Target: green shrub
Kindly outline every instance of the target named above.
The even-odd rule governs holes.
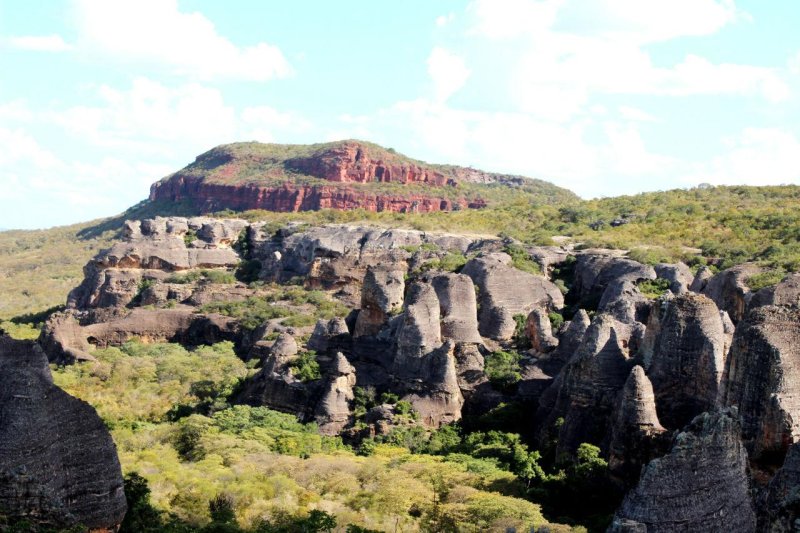
[[[564,317],[559,313],[554,311],[548,313],[548,317],[550,321],[552,330],[555,332],[560,329],[564,322]]]
[[[509,244],[504,247],[504,252],[511,256],[513,266],[518,269],[533,274],[538,275],[542,274],[539,264],[532,260],[528,251],[518,244]]]
[[[301,381],[306,382],[314,381],[321,378],[321,373],[319,364],[316,359],[316,353],[313,351],[303,351],[298,354],[296,358],[289,363],[289,366],[292,370],[295,377]]]
[[[485,365],[484,370],[493,387],[502,391],[510,391],[522,378],[521,373],[521,369],[519,364],[521,356],[517,352],[498,351],[490,354],[485,358]]]
[[[782,281],[786,274],[781,268],[776,270],[771,270],[750,276],[745,281],[745,283],[751,291],[757,291],[763,288],[774,286]]]
[[[650,299],[656,299],[660,297],[670,288],[670,281],[660,278],[650,280],[644,280],[637,283],[637,286],[642,295]]]

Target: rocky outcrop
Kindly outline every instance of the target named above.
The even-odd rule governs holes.
[[[694,280],[694,276],[691,270],[686,264],[681,262],[673,264],[661,263],[654,266],[658,278],[664,279],[670,282],[669,290],[674,294],[679,295],[687,291]]]
[[[125,306],[131,303],[148,282],[165,279],[169,272],[199,268],[235,268],[241,258],[231,247],[248,223],[241,220],[221,220],[199,217],[189,219],[177,217],[158,218],[141,221],[128,221],[123,231],[123,240],[98,255],[84,267],[84,279],[80,286],[70,292],[67,304],[69,308],[82,309]]]
[[[774,286],[761,289],[754,294],[749,303],[749,307],[755,307],[765,305],[774,305],[794,307],[800,307],[800,274],[795,273],[787,276],[780,282]]]
[[[800,310],[786,307],[764,306],[753,309],[736,328],[723,379],[721,401],[725,405],[738,407],[742,423],[742,436],[752,460],[777,466],[792,443],[797,441],[800,436],[800,341]]]
[[[135,309],[121,318],[80,326],[74,315],[64,314],[55,316],[46,323],[40,336],[40,341],[51,362],[62,364],[70,364],[78,360],[93,359],[88,350],[89,346],[104,348],[110,346],[118,346],[135,337],[145,342],[178,342],[189,345],[211,344],[225,340],[236,341],[240,338],[240,329],[236,320],[219,315],[208,315],[196,314],[186,309]]]
[[[316,324],[307,344],[308,349],[321,353],[327,352],[333,350],[339,350],[349,346],[351,339],[345,320],[340,317],[327,320],[319,320]]]
[[[655,270],[650,266],[642,264],[630,259],[624,258],[607,251],[593,251],[589,250],[577,256],[575,267],[575,278],[571,291],[575,300],[590,307],[597,305],[607,287],[612,283],[621,284],[625,281],[633,283],[642,280],[656,278]]]
[[[347,360],[342,353],[338,352],[328,373],[321,398],[316,407],[315,419],[322,433],[328,435],[338,435],[351,419],[350,403],[354,398],[353,388],[356,383],[356,370]]]
[[[655,532],[694,531],[730,533],[750,533],[756,529],[756,518],[751,499],[747,468],[747,454],[739,438],[739,427],[735,410],[701,414],[676,437],[668,455],[650,462],[643,471],[638,486],[627,494],[609,530],[613,532],[631,532],[638,531]]]
[[[628,279],[609,283],[603,292],[597,308],[598,312],[609,314],[621,322],[630,323],[637,321],[640,322],[645,322],[650,310],[650,301],[642,295],[635,283]]]
[[[405,285],[404,276],[406,271],[372,267],[367,270],[361,290],[361,307],[355,324],[354,337],[359,337],[365,335],[376,335],[386,323],[389,316],[398,313],[402,308]]]
[[[459,385],[454,352],[455,348],[453,341],[448,340],[442,347],[424,357],[415,379],[404,377],[402,373],[397,375],[397,379],[402,380],[403,385],[408,392],[402,397],[411,403],[420,416],[422,423],[429,427],[436,427],[461,419],[464,401]]]
[[[513,336],[516,325],[514,315],[521,315],[527,316],[534,308],[551,309],[558,309],[564,306],[563,295],[555,285],[542,276],[537,276],[514,268],[511,264],[511,257],[504,253],[494,253],[470,260],[463,268],[462,273],[470,277],[478,288],[480,309],[479,316],[479,328],[481,335],[497,340],[508,340]]]
[[[558,430],[557,455],[572,455],[582,442],[600,444],[603,449],[607,448],[612,417],[618,397],[630,373],[630,341],[638,334],[639,326],[619,322],[608,315],[597,315],[589,327],[576,353],[551,386],[556,391],[547,391],[540,402],[540,412],[537,417],[543,421],[541,438],[546,439],[559,417],[565,420]]]
[[[742,319],[752,294],[747,284],[748,278],[763,271],[762,267],[752,263],[745,263],[720,272],[707,280],[701,292],[712,299],[720,309],[728,313],[735,325]]]
[[[11,518],[24,519],[41,526],[60,530],[80,525],[93,530],[114,530],[121,523],[126,511],[122,474],[115,446],[105,426],[93,408],[84,402],[70,396],[53,384],[45,355],[34,343],[13,340],[0,335],[0,468],[0,511]]]
[[[628,376],[617,406],[612,428],[608,463],[611,474],[625,485],[629,485],[637,480],[643,465],[665,452],[668,446],[667,433],[659,421],[656,409],[656,403],[652,385],[641,366],[635,365]]]
[[[704,296],[688,292],[672,299],[660,300],[653,310],[641,352],[654,390],[661,422],[670,429],[679,429],[701,413],[712,409],[716,404],[720,381],[724,368],[726,334],[719,310],[712,300]]]
[[[474,285],[471,278],[463,274],[447,273],[442,273],[433,277],[431,283],[435,291],[440,304],[441,332],[443,338],[452,340],[457,343],[468,343],[483,344],[478,330],[477,311],[477,305]]]
[[[702,292],[706,286],[708,282],[714,275],[714,274],[710,268],[706,266],[702,266],[696,273],[688,289],[694,292]]]
[[[397,335],[397,355],[395,361],[396,372],[400,375],[414,372],[420,358],[438,348],[442,345],[442,340],[440,322],[440,304],[434,288],[430,284],[417,282],[411,285],[408,292],[407,304],[403,314]]]
[[[549,353],[559,345],[559,339],[553,336],[551,321],[547,313],[541,309],[535,309],[527,316],[525,327],[525,333],[531,344],[531,349],[538,353],[542,354]]]
[[[448,211],[459,208],[482,208],[487,203],[473,193],[460,193],[459,183],[499,183],[518,188],[533,187],[556,196],[569,196],[568,192],[546,183],[452,166],[435,166],[414,160],[372,144],[352,140],[316,145],[282,147],[252,143],[242,143],[220,146],[198,156],[195,162],[151,186],[150,200],[156,202],[186,202],[204,212],[257,209],[286,212],[326,209],[363,209],[371,211],[416,212]],[[397,185],[409,185],[415,188],[405,194],[397,189]],[[380,184],[395,184],[391,190]]]

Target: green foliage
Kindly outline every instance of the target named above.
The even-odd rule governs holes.
[[[303,351],[298,354],[296,358],[289,363],[289,366],[292,370],[292,372],[295,377],[303,382],[308,382],[317,380],[321,378],[320,366],[316,359],[316,353],[313,351]]]
[[[497,351],[486,356],[484,371],[489,379],[492,386],[502,391],[507,391],[512,389],[521,379],[520,356],[517,352],[501,351]]]
[[[517,349],[524,350],[531,348],[531,342],[527,335],[526,329],[527,319],[526,315],[522,314],[518,314],[513,316],[515,323],[515,329],[513,337],[513,341]]]
[[[518,269],[533,274],[538,275],[542,274],[540,266],[536,262],[532,260],[529,253],[521,246],[517,244],[507,244],[504,248],[504,252],[511,256],[513,266]]]
[[[777,269],[775,270],[771,270],[750,276],[745,281],[745,283],[751,291],[757,291],[763,288],[771,287],[781,282],[786,275],[786,272],[782,269]]]
[[[554,311],[547,314],[551,324],[551,327],[554,332],[560,329],[564,322],[564,317],[559,313]]]
[[[232,497],[228,494],[224,493],[220,493],[211,500],[209,502],[209,514],[213,523],[224,524],[232,524],[236,525],[236,518],[234,508],[234,502]]]
[[[650,299],[656,299],[660,297],[670,288],[670,281],[660,278],[650,280],[643,280],[638,282],[637,286],[642,295]]]
[[[409,415],[413,412],[413,408],[412,404],[408,401],[404,400],[399,400],[394,404],[395,413],[401,415]]]
[[[497,460],[499,465],[510,470],[527,482],[544,480],[546,476],[544,470],[540,467],[538,462],[541,458],[539,451],[529,451],[527,446],[521,440],[521,435],[496,431],[488,432],[476,432],[468,434],[464,440],[463,447],[468,454],[478,458],[491,458]]]
[[[34,325],[29,323],[16,323],[12,321],[0,321],[0,332],[4,332],[15,339],[22,340],[35,340],[39,337],[40,329]]]
[[[237,280],[233,273],[229,271],[221,269],[200,269],[198,270],[193,270],[183,273],[176,273],[166,278],[166,283],[185,284],[192,283],[200,281],[204,281],[215,284],[234,284]]]
[[[191,245],[196,239],[197,241],[197,235],[195,231],[189,228],[183,238],[184,242],[187,247]]]

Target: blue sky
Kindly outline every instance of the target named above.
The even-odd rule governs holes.
[[[347,138],[367,139],[429,162],[452,163],[546,179],[589,198],[698,185],[800,183],[800,6],[791,1],[675,0],[408,0],[401,2],[351,1],[75,0],[40,2],[0,1],[0,228],[35,228],[77,222],[118,213],[147,196],[149,185],[215,145],[242,140],[305,144]]]

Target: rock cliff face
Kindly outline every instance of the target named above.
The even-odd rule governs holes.
[[[778,465],[791,444],[800,437],[800,343],[800,309],[772,306],[764,306],[753,309],[736,328],[723,379],[723,387],[721,398],[723,404],[738,407],[742,422],[742,436],[753,460]]]
[[[655,392],[660,420],[670,429],[679,429],[699,414],[714,407],[717,400],[719,384],[724,367],[726,337],[723,323],[717,306],[709,298],[692,293],[685,293],[675,298],[661,301],[652,312],[642,352],[648,365],[647,372]]]
[[[442,167],[425,164],[370,144],[357,141],[344,141],[322,145],[296,146],[262,145],[255,142],[221,146],[199,156],[194,163],[154,184],[150,193],[150,201],[189,202],[204,213],[228,209],[238,210],[259,209],[284,212],[326,209],[365,209],[370,211],[417,212],[421,213],[483,207],[487,204],[479,195],[460,193],[459,183],[503,183],[518,187],[526,182],[524,178],[507,176],[450,166]],[[398,186],[415,186],[407,192],[398,190]],[[543,187],[555,187],[541,183]]]
[[[626,496],[609,531],[616,532],[659,532],[694,531],[736,533],[749,533],[755,531],[756,517],[750,496],[747,466],[747,454],[739,438],[739,429],[735,412],[722,411],[700,415],[683,431],[676,436],[670,454],[650,462],[644,470],[639,485]]]
[[[11,340],[0,335],[0,416],[0,511],[11,517],[27,519],[35,524],[60,529],[80,524],[91,529],[114,529],[122,522],[126,509],[121,471],[115,447],[105,426],[91,406],[68,395],[53,384],[45,355],[34,343]]]

